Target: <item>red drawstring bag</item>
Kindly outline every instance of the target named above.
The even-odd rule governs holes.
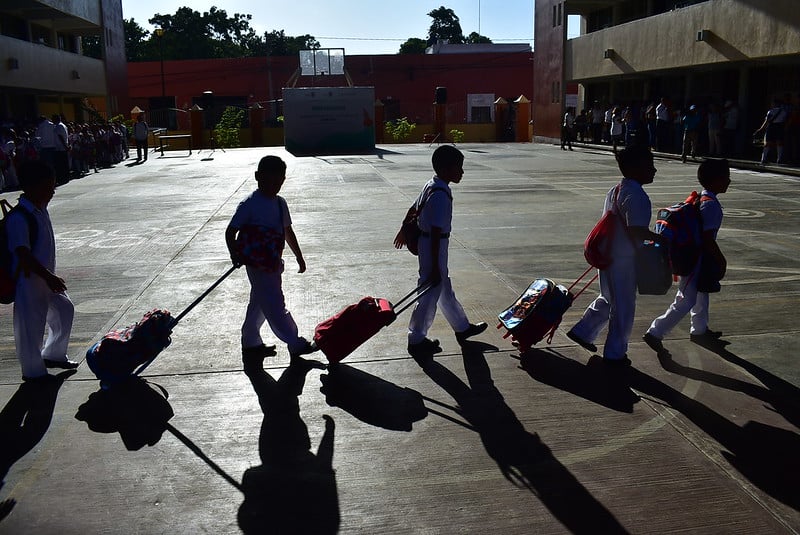
[[[613,259],[612,250],[617,224],[618,215],[612,210],[608,210],[595,225],[586,238],[584,245],[584,255],[587,262],[592,266],[601,270],[606,269],[612,264]],[[617,185],[613,198],[612,205],[616,208],[617,197],[621,185]]]

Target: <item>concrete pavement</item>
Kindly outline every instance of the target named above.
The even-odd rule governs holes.
[[[440,314],[431,334],[441,339],[444,352],[422,369],[405,353],[406,314],[357,350],[338,371],[289,368],[285,346],[265,362],[266,373],[243,374],[238,336],[249,289],[244,272],[237,271],[176,327],[172,343],[143,374],[148,381],[106,396],[85,363],[63,383],[39,390],[21,386],[8,305],[0,308],[0,432],[2,449],[0,500],[17,501],[0,524],[3,533],[601,533],[797,533],[800,529],[800,371],[796,364],[796,309],[800,300],[799,178],[785,174],[747,169],[733,172],[719,241],[730,263],[721,293],[712,296],[711,326],[724,332],[725,345],[704,348],[689,341],[686,321],[664,341],[671,357],[659,359],[639,338],[674,296],[640,296],[630,350],[633,369],[614,374],[564,335],[597,291],[596,283],[570,308],[550,347],[543,343],[523,358],[494,328],[461,349]],[[59,271],[77,308],[70,355],[77,358],[109,328],[130,324],[154,306],[179,312],[229,267],[222,233],[238,201],[254,188],[253,171],[260,156],[277,153],[287,161],[290,176],[283,188],[309,271],[299,275],[290,255],[284,280],[287,303],[303,333],[310,337],[316,324],[366,294],[396,300],[414,287],[416,258],[390,244],[406,209],[431,171],[429,145],[387,145],[370,155],[296,158],[279,148],[154,154],[145,165],[121,165],[61,186],[49,207],[56,231]],[[472,319],[490,322],[536,277],[569,283],[585,270],[582,241],[600,214],[603,195],[619,177],[611,154],[587,147],[570,152],[539,144],[465,144],[465,177],[454,189],[455,208],[449,263],[456,292]],[[654,208],[676,202],[696,187],[696,165],[659,158],[655,183],[647,186]]]

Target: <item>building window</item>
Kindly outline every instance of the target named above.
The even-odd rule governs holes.
[[[467,94],[467,122],[472,123],[491,123],[493,120],[493,114],[495,95],[482,93],[480,94]]]
[[[562,10],[563,3],[559,3],[558,6],[558,25],[561,26],[563,22],[563,8]]]
[[[554,27],[554,29],[557,25],[557,6],[555,5],[553,5],[553,14],[552,27]]]

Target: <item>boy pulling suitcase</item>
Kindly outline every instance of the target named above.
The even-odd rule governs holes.
[[[442,351],[439,341],[426,337],[435,317],[437,305],[455,332],[457,341],[461,344],[471,337],[483,332],[487,327],[486,322],[470,323],[462,306],[455,296],[448,270],[448,250],[452,219],[452,198],[450,183],[460,183],[463,175],[464,155],[452,145],[442,145],[435,150],[432,157],[432,164],[435,176],[426,183],[419,195],[416,205],[425,204],[419,214],[419,227],[421,231],[418,254],[420,287],[427,282],[435,286],[418,300],[410,318],[408,334],[408,353],[414,357],[426,357]],[[395,248],[401,248],[406,244],[402,229],[394,239]]]
[[[282,255],[284,244],[288,244],[298,263],[300,274],[306,271],[305,261],[291,225],[292,221],[286,201],[278,194],[286,178],[286,164],[278,156],[266,156],[260,160],[255,176],[259,187],[239,204],[225,232],[226,243],[234,266],[245,264],[251,287],[250,296],[245,319],[242,326],[242,357],[245,368],[251,365],[260,365],[265,357],[275,355],[275,346],[265,346],[259,330],[266,320],[275,335],[287,345],[292,361],[315,350],[311,343],[298,335],[298,328],[291,314],[286,308],[282,285],[283,262]]]

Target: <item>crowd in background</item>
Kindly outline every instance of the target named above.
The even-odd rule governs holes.
[[[0,126],[0,190],[5,191],[18,189],[16,170],[25,160],[44,160],[55,169],[58,184],[63,184],[69,181],[117,164],[129,157],[128,141],[130,134],[126,125],[121,122],[64,122],[60,115],[54,115],[50,118],[41,115],[35,122],[15,123],[4,121]]]
[[[754,132],[744,132],[745,120],[737,103],[731,100],[720,102],[688,103],[676,104],[666,98],[656,101],[603,106],[596,100],[590,108],[582,110],[576,117],[573,109],[568,109],[562,124],[562,148],[569,140],[612,145],[615,149],[619,146],[643,145],[660,152],[680,154],[683,160],[702,156],[752,159],[761,151],[761,163],[800,164],[800,93],[793,99],[790,93],[776,99],[765,113],[763,124]]]

